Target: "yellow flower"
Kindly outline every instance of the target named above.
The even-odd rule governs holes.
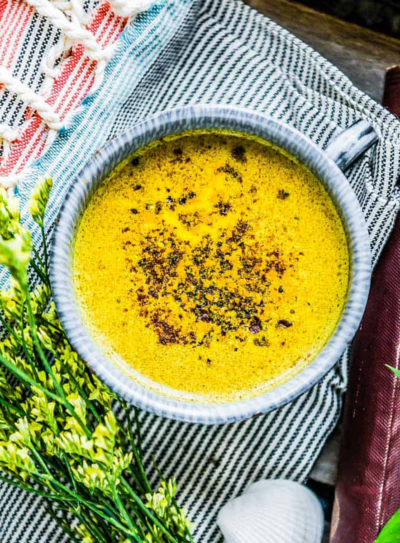
[[[27,269],[31,256],[31,236],[29,232],[21,226],[19,225],[13,237],[6,239],[4,237],[0,237],[0,265],[4,265],[9,269],[12,276],[20,283],[23,288],[27,288]]]
[[[43,226],[43,222],[45,211],[49,198],[51,189],[53,184],[52,179],[49,175],[44,177],[40,178],[36,186],[33,190],[31,194],[30,201],[30,212],[34,220],[38,225]]]

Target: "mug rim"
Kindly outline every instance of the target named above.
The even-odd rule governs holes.
[[[51,246],[50,277],[54,299],[62,325],[71,344],[96,374],[112,389],[128,401],[139,407],[158,415],[182,421],[209,424],[218,424],[241,420],[282,407],[310,389],[334,366],[357,330],[363,314],[368,297],[371,274],[371,252],[367,226],[358,201],[342,171],[319,147],[297,130],[264,114],[236,106],[204,105],[193,105],[180,107],[160,112],[138,123],[111,141],[90,159],[71,184],[60,211]],[[298,159],[313,172],[327,190],[339,211],[346,231],[351,261],[351,273],[346,304],[334,331],[325,345],[310,363],[286,381],[254,397],[225,403],[204,403],[179,400],[159,394],[132,379],[128,379],[124,368],[119,367],[101,349],[84,325],[74,294],[71,265],[72,245],[78,220],[97,187],[116,165],[145,144],[167,135],[197,128],[224,128],[259,137],[276,145]]]

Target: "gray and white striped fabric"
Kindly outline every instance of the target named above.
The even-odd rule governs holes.
[[[173,16],[164,17],[164,25],[171,25],[168,32],[153,26],[151,40],[159,39],[159,50],[132,83],[128,97],[115,101],[106,138],[110,138],[139,120],[157,111],[188,103],[221,103],[238,104],[264,112],[295,127],[323,147],[341,130],[360,117],[369,119],[381,135],[380,143],[348,173],[349,180],[360,201],[369,226],[373,255],[376,260],[391,230],[400,202],[399,194],[395,186],[400,166],[400,122],[354,86],[340,71],[295,37],[237,0],[174,0],[160,7],[160,15],[173,4],[178,9]],[[339,364],[314,388],[291,404],[277,411],[245,422],[215,427],[206,427],[163,420],[147,413],[141,413],[147,466],[151,469],[151,454],[156,456],[161,470],[167,476],[177,476],[181,503],[188,509],[195,524],[195,537],[197,542],[216,543],[221,540],[215,521],[218,510],[230,498],[240,493],[250,482],[265,478],[287,478],[302,482],[306,480],[323,444],[337,422],[346,385],[347,359],[345,354]],[[0,486],[0,542],[5,543],[60,543],[68,540],[51,523],[40,500],[6,486]],[[68,186],[67,177],[57,185],[52,214],[54,218]],[[69,133],[67,144],[73,154],[80,141]],[[87,120],[96,115],[96,99],[87,107]],[[47,161],[57,176],[57,158],[54,152]],[[31,183],[29,178],[19,189],[23,200]],[[105,85],[118,86],[119,80],[110,83],[110,73],[106,75]],[[79,138],[86,136],[83,127]]]

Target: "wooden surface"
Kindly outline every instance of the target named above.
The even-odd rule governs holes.
[[[389,67],[400,63],[400,40],[394,39],[310,9],[296,3],[285,0],[245,0],[245,2],[264,14],[288,30],[311,46],[343,71],[352,81],[355,85],[379,102],[382,98],[385,71]]]

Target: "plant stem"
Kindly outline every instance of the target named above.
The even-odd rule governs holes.
[[[40,358],[47,372],[51,377],[57,392],[62,399],[65,407],[69,410],[71,414],[82,428],[89,439],[92,434],[86,425],[76,413],[74,408],[68,401],[62,387],[56,378],[48,361],[41,347],[37,332],[35,317],[32,311],[28,289],[26,289],[27,295],[26,302],[27,308],[28,320],[32,334],[33,341]]]
[[[144,504],[137,494],[133,490],[129,484],[125,479],[125,478],[121,476],[121,481],[123,485],[131,496],[135,502],[139,507],[149,518],[164,534],[168,539],[172,543],[181,543],[175,539],[163,525],[159,520]]]
[[[46,395],[52,399],[62,404],[64,403],[60,398],[48,390],[29,376],[28,374],[18,368],[13,364],[7,360],[4,356],[0,354],[0,362],[15,376],[22,381],[29,384],[34,387],[36,387],[40,390]]]
[[[9,334],[13,336],[13,337],[17,343],[19,343],[19,339],[17,335],[14,330],[10,327],[8,323],[2,314],[0,312],[0,321],[1,323],[5,328]]]
[[[32,243],[32,250],[35,257],[39,263],[39,264],[45,271],[45,266],[39,253],[34,245]]]
[[[137,407],[135,406],[134,405],[135,421],[138,438],[138,448],[140,455],[143,455],[142,444],[141,431],[140,426],[139,415],[139,411]]]
[[[31,444],[31,446],[29,447],[31,451],[34,455],[37,460],[44,470],[47,475],[52,478],[52,475],[45,462],[40,454],[35,447]]]
[[[66,533],[67,533],[73,542],[74,543],[82,543],[82,542],[78,540],[73,532],[66,524],[66,523],[61,521],[57,516],[50,506],[47,510],[48,513],[60,529],[61,529]]]
[[[109,543],[109,539],[108,542],[106,538],[95,525],[95,524],[91,518],[89,513],[85,513],[87,514],[81,515],[77,514],[77,516],[81,522],[81,523],[85,525],[87,529],[93,538],[95,539],[96,543]]]
[[[77,491],[77,487],[76,482],[73,476],[68,458],[64,451],[63,451],[61,456],[67,468],[68,473],[71,480],[72,485],[76,494]]]
[[[30,355],[24,336],[24,332],[23,323],[22,321],[20,324],[21,342],[24,354],[28,361],[32,369],[32,371],[36,379],[39,381],[39,378],[36,366]]]
[[[94,512],[108,522],[112,524],[119,529],[124,533],[128,535],[132,535],[120,522],[104,514],[96,505],[82,497],[76,494],[67,487],[58,481],[56,479],[52,478],[51,482],[58,487],[62,489],[69,494],[73,496],[83,504],[87,506],[90,510]],[[178,541],[173,543],[179,543]]]
[[[192,536],[188,527],[186,527],[186,535],[188,538],[190,543],[194,543],[194,540]],[[175,498],[173,496],[172,501],[172,502],[174,506],[177,513],[179,513],[180,508]]]
[[[115,501],[118,507],[123,518],[133,534],[134,541],[141,543],[137,536],[137,529],[133,524],[132,520],[127,512],[119,495],[116,489],[114,483],[113,488],[113,492]]]
[[[45,267],[46,275],[49,276],[49,262],[47,244],[45,231],[43,223],[40,223],[40,228],[42,236],[44,253]]]
[[[4,326],[7,331],[13,338],[16,343],[21,345],[24,353],[28,361],[32,368],[33,373],[34,373],[36,378],[38,379],[37,371],[27,348],[23,332],[23,321],[20,322],[20,329],[21,337],[18,336],[8,323],[2,314],[0,312],[0,323]]]
[[[33,259],[32,259],[30,263],[37,274],[43,282],[44,283],[48,286],[50,287],[50,282],[48,278],[39,267],[35,262]]]
[[[24,411],[20,408],[10,403],[6,400],[0,396],[0,404],[4,405],[5,406],[9,409],[16,411],[22,417],[26,415]]]
[[[135,443],[133,434],[132,425],[130,417],[129,409],[124,399],[121,403],[124,409],[127,418],[128,434],[130,438],[130,441],[135,460],[143,480],[144,490],[146,492],[152,492],[152,489],[149,483],[139,454]]]
[[[0,362],[14,375],[21,380],[40,390],[47,396],[62,405],[70,411],[72,410],[75,415],[74,417],[78,422],[84,430],[87,436],[91,439],[91,433],[78,416],[69,402],[65,400],[54,394],[37,382],[24,372],[15,366],[0,354]]]
[[[57,355],[54,350],[50,350],[56,360],[61,364],[64,370],[69,376],[77,390],[84,400],[87,406],[94,416],[97,422],[100,423],[103,421],[97,411],[85,392],[79,384],[75,377],[71,372],[67,364],[60,359]]]

